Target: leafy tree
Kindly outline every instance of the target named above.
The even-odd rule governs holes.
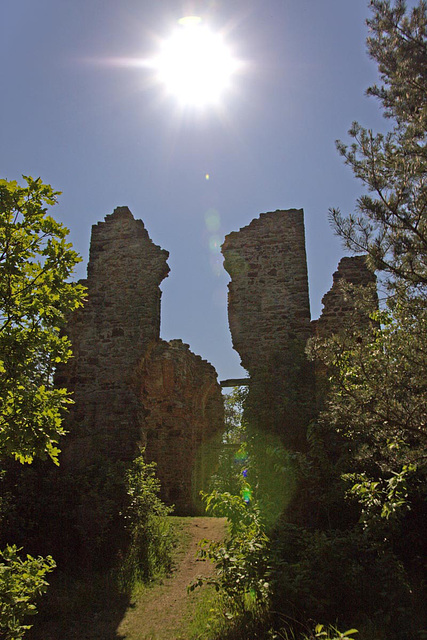
[[[66,389],[55,389],[53,377],[56,366],[69,358],[71,354],[69,340],[59,332],[67,314],[82,304],[83,286],[66,282],[80,258],[66,241],[68,230],[48,215],[45,205],[55,204],[58,193],[39,179],[24,177],[27,186],[22,187],[15,181],[0,180],[0,459],[14,458],[22,463],[31,463],[35,455],[41,458],[49,457],[57,464],[59,438],[63,435],[61,411],[70,401]],[[28,556],[24,559],[20,558],[16,546],[8,545],[0,555],[0,636],[5,639],[19,640],[31,625],[23,624],[23,618],[36,612],[34,600],[47,589],[45,575],[55,567],[54,559]]]
[[[54,387],[53,374],[57,365],[67,361],[71,354],[69,341],[60,331],[65,315],[82,304],[83,286],[67,281],[80,257],[65,240],[69,230],[48,215],[46,205],[54,205],[59,192],[53,191],[52,187],[30,177],[25,177],[26,186],[19,186],[16,181],[0,180],[0,456],[12,456],[22,462],[31,462],[34,456],[49,457],[57,464],[59,438],[65,433],[61,425],[61,411],[70,400],[66,390]]]
[[[390,126],[387,133],[376,134],[355,122],[349,132],[354,141],[349,147],[338,141],[338,149],[368,192],[357,201],[356,213],[345,216],[337,209],[331,209],[331,220],[336,232],[351,251],[366,253],[368,264],[379,276],[383,291],[381,309],[374,312],[366,304],[362,295],[348,287],[344,294],[355,296],[358,309],[373,320],[371,328],[353,328],[325,339],[317,339],[311,346],[312,355],[326,365],[330,384],[321,421],[347,440],[349,494],[358,498],[361,510],[361,525],[367,537],[403,563],[405,578],[411,586],[414,627],[425,624],[422,615],[426,569],[423,559],[426,555],[425,530],[427,523],[426,463],[427,457],[427,231],[427,100],[427,5],[423,0],[409,12],[402,0],[371,0],[372,16],[367,22],[370,29],[368,53],[378,66],[382,83],[369,88],[367,93],[379,100]],[[387,587],[392,601],[394,588],[392,580]]]
[[[217,491],[238,494],[240,490],[242,473],[246,469],[248,464],[247,443],[247,436],[246,427],[243,418],[243,409],[245,400],[247,396],[247,388],[241,387],[234,387],[232,392],[224,395],[224,407],[225,429],[222,439],[222,446],[215,472],[212,476],[210,482],[210,488]]]
[[[367,92],[380,100],[386,117],[394,124],[387,134],[375,134],[355,123],[350,131],[354,141],[350,148],[338,142],[338,147],[355,174],[367,187],[368,193],[357,201],[357,215],[342,216],[338,209],[331,212],[334,228],[351,250],[367,252],[369,264],[378,271],[386,285],[386,293],[382,312],[376,315],[372,334],[352,332],[317,343],[316,354],[327,364],[332,383],[327,419],[350,437],[359,456],[380,474],[401,472],[404,467],[409,474],[414,464],[424,467],[427,448],[427,381],[425,375],[427,360],[425,347],[427,335],[427,148],[427,5],[423,0],[408,14],[404,1],[372,0],[373,17],[368,21],[370,36],[367,41],[369,54],[377,62],[383,85],[371,87]]]

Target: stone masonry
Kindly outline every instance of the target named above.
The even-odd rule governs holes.
[[[78,473],[102,460],[126,465],[138,455],[140,445],[146,445],[148,458],[158,463],[158,473],[163,484],[163,495],[168,501],[175,502],[179,512],[194,510],[191,497],[200,490],[203,472],[195,472],[199,449],[206,438],[222,427],[223,414],[221,393],[214,368],[179,342],[168,343],[160,340],[160,283],[168,274],[168,252],[153,244],[141,220],[135,220],[128,207],[119,207],[103,221],[93,226],[87,280],[87,302],[69,324],[67,332],[72,342],[73,358],[58,374],[58,382],[73,392],[74,403],[66,422],[69,434],[64,441],[61,467],[66,473]]]
[[[242,366],[249,372],[251,383],[247,405],[252,422],[262,431],[277,433],[290,448],[299,449],[304,448],[306,426],[310,416],[310,400],[314,395],[314,384],[311,367],[304,355],[305,345],[311,334],[307,268],[304,228],[303,210],[290,209],[262,214],[247,226],[226,236],[222,249],[224,257],[224,266],[230,275],[228,310],[230,329],[234,346],[241,358]]]
[[[360,326],[360,323],[366,324],[367,318],[361,319],[359,313],[355,319],[355,306],[353,301],[349,297],[344,294],[342,284],[347,283],[351,285],[365,287],[376,284],[376,276],[366,267],[366,261],[364,256],[355,256],[351,257],[345,257],[340,260],[337,271],[333,275],[333,283],[330,291],[326,293],[322,299],[323,309],[319,319],[313,322],[313,327],[316,334],[320,336],[333,334],[347,326],[352,317]],[[374,307],[378,306],[376,298],[373,302]]]
[[[136,445],[140,441],[144,412],[132,384],[135,369],[151,342],[158,339],[160,328],[160,283],[168,274],[167,253],[152,242],[142,222],[135,220],[127,207],[119,207],[102,222],[93,226],[87,280],[82,282],[87,286],[87,301],[66,329],[72,343],[73,358],[61,373],[59,382],[73,392],[74,402],[67,423],[70,433],[64,444],[61,464],[67,469],[86,465],[100,452],[115,460],[122,459],[129,460],[135,457]]]
[[[247,226],[226,236],[223,246],[224,266],[230,275],[228,306],[229,322],[234,347],[240,355],[242,366],[249,372],[250,384],[247,405],[247,416],[260,432],[266,435],[276,433],[287,448],[301,450],[305,448],[305,435],[308,424],[315,412],[315,378],[312,364],[308,362],[305,353],[306,344],[314,331],[318,335],[329,335],[340,330],[352,320],[360,326],[370,321],[358,314],[354,302],[343,290],[342,283],[353,285],[375,285],[375,276],[368,270],[364,256],[346,257],[341,260],[333,279],[333,286],[323,299],[324,310],[318,321],[310,322],[307,268],[304,231],[303,209],[293,209],[262,214]],[[316,373],[320,385],[322,376],[319,369]]]
[[[218,389],[215,369],[205,360],[191,352],[188,345],[179,340],[161,341],[152,344],[146,353],[138,372],[138,393],[146,411],[145,427],[146,459],[157,463],[157,474],[162,486],[162,498],[168,504],[175,504],[179,513],[188,514],[202,510],[199,493],[200,489],[207,487],[217,449],[216,445],[222,434],[224,422],[222,397]]]
[[[153,244],[141,220],[135,220],[128,207],[119,207],[92,229],[85,305],[70,318],[66,331],[72,343],[73,358],[57,371],[56,382],[73,393],[74,402],[63,423],[69,434],[63,440],[60,468],[49,472],[41,466],[38,482],[49,490],[40,504],[47,511],[37,524],[37,533],[46,551],[72,567],[78,561],[81,568],[111,566],[119,555],[125,553],[130,540],[126,517],[129,501],[125,479],[132,462],[145,446],[145,460],[156,463],[164,502],[175,505],[179,516],[202,512],[198,491],[206,489],[221,446],[224,418],[223,399],[214,368],[179,340],[167,342],[160,339],[160,283],[168,274],[168,252]],[[229,322],[234,346],[251,378],[244,412],[248,420],[252,458],[257,460],[257,489],[274,520],[285,512],[298,522],[299,495],[290,452],[305,451],[307,427],[316,410],[315,373],[304,352],[312,331],[323,336],[339,330],[348,317],[356,318],[355,307],[344,295],[341,282],[366,285],[375,282],[362,257],[342,259],[335,275],[332,288],[323,298],[324,312],[315,324],[310,319],[303,211],[292,209],[267,213],[226,237],[222,248],[225,267],[232,279],[229,285]],[[322,372],[316,371],[317,386],[320,390]],[[283,457],[277,465],[273,453]]]
[[[305,245],[303,210],[293,209],[262,214],[247,226],[226,236],[222,249],[225,268],[230,275],[228,312],[233,345],[241,357],[242,365],[251,375],[261,366],[268,366],[278,350],[287,350],[290,340],[299,339],[305,343],[311,334],[306,252]]]
[[[122,476],[142,445],[146,447],[146,460],[156,462],[164,501],[175,504],[179,514],[195,513],[199,509],[198,494],[206,485],[223,426],[223,403],[214,368],[178,340],[167,342],[160,340],[160,283],[168,275],[167,253],[152,242],[142,222],[135,219],[127,207],[120,207],[93,228],[87,281],[87,303],[70,321],[68,329],[73,348],[73,358],[58,374],[58,382],[73,392],[74,403],[66,421],[69,434],[64,441],[60,472],[82,478],[87,485],[87,468],[98,478],[101,466],[105,475],[97,491],[104,495],[97,512],[92,497],[83,495],[76,511],[82,530],[97,531],[100,513],[111,498],[106,487],[119,468]],[[306,430],[315,408],[314,369],[304,354],[311,332],[303,211],[292,209],[262,214],[245,227],[228,235],[223,245],[224,265],[231,277],[229,288],[229,320],[233,343],[251,379],[246,414],[257,433],[279,438],[287,449],[302,451],[306,448]],[[365,284],[373,280],[362,258],[344,258],[341,262],[331,290],[324,298],[324,311],[316,326],[317,333],[334,332],[350,309],[338,284],[343,280]]]
[[[348,300],[341,286],[342,282],[365,285],[375,281],[374,276],[368,271],[363,257],[342,258],[331,291],[323,298],[324,308],[322,316],[315,324],[310,321],[307,268],[305,245],[303,211],[292,209],[261,214],[247,226],[226,236],[222,249],[225,268],[231,276],[228,298],[229,323],[234,347],[240,355],[242,365],[249,373],[249,384],[244,413],[248,427],[251,459],[256,460],[257,476],[256,480],[257,496],[271,524],[284,515],[290,522],[299,523],[302,500],[292,461],[295,452],[304,452],[307,448],[307,431],[321,401],[326,372],[307,359],[306,346],[315,326],[318,335],[329,335],[341,329],[350,317],[358,320],[354,303]]]

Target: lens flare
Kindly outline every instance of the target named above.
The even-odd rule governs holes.
[[[244,487],[242,490],[241,494],[244,501],[245,501],[248,505],[252,497],[252,490],[249,488],[251,487]]]
[[[205,214],[205,222],[207,230],[212,233],[218,232],[220,225],[220,218],[219,214],[217,210],[211,207]]]
[[[212,253],[218,254],[220,253],[221,239],[218,235],[214,235],[210,237],[209,242],[209,248]]]
[[[246,452],[241,450],[238,450],[235,455],[235,463],[241,463],[245,462],[248,458],[248,456]]]
[[[180,18],[177,23],[183,26],[194,26],[199,24],[202,22],[202,18],[198,16],[188,16],[181,18]]]

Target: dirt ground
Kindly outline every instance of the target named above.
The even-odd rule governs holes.
[[[226,520],[222,518],[199,517],[190,519],[186,530],[190,537],[190,542],[188,548],[170,577],[166,578],[163,583],[145,592],[134,602],[125,615],[117,630],[117,637],[129,640],[186,640],[185,629],[191,619],[191,608],[195,606],[196,598],[191,598],[187,592],[188,585],[200,575],[207,577],[212,574],[214,568],[211,563],[197,558],[198,542],[203,539],[219,541],[224,537]]]

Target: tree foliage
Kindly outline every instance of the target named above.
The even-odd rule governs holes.
[[[172,551],[174,540],[172,528],[166,517],[172,513],[173,508],[164,504],[159,497],[160,489],[160,483],[155,474],[156,463],[146,463],[142,451],[140,456],[133,461],[132,467],[128,470],[126,480],[128,499],[128,504],[124,514],[126,526],[130,541],[119,570],[119,583],[123,590],[131,588],[139,582],[148,582],[160,573],[170,570],[172,559]]]
[[[427,154],[426,145],[427,119],[427,17],[426,4],[423,0],[408,14],[403,0],[397,0],[393,5],[387,0],[371,0],[373,15],[367,22],[371,32],[367,40],[369,56],[377,63],[382,83],[369,88],[367,93],[380,101],[384,114],[393,124],[387,133],[375,133],[354,122],[350,132],[353,142],[349,147],[338,141],[338,149],[356,176],[366,187],[367,193],[358,200],[356,213],[343,217],[338,209],[331,209],[332,224],[351,251],[367,253],[372,268],[383,271],[391,282],[399,282],[424,288],[427,283],[427,196],[426,173]]]
[[[368,88],[367,94],[378,99],[389,125],[386,133],[374,133],[355,122],[349,132],[353,140],[349,147],[338,141],[338,149],[355,175],[365,185],[366,193],[357,202],[356,213],[345,216],[337,209],[331,209],[331,220],[336,232],[352,252],[366,252],[368,264],[378,274],[382,292],[380,308],[373,313],[355,289],[343,293],[355,296],[357,309],[372,321],[370,326],[352,328],[325,339],[316,339],[310,346],[312,355],[326,366],[329,378],[324,410],[320,420],[323,429],[333,430],[342,439],[340,451],[345,453],[348,472],[342,477],[348,484],[348,498],[357,498],[361,518],[358,525],[371,545],[401,564],[403,579],[410,587],[413,626],[422,625],[424,591],[427,574],[424,558],[426,554],[427,496],[426,487],[427,465],[427,194],[427,4],[422,0],[409,12],[403,1],[371,0],[372,17],[367,21],[370,32],[367,42],[369,55],[378,65],[381,83]],[[391,603],[397,582],[393,580],[386,586]],[[413,637],[408,623],[406,633],[394,631],[398,637]]]
[[[427,480],[427,189],[426,184],[427,66],[427,5],[423,0],[409,12],[403,1],[372,0],[369,21],[368,53],[377,64],[381,81],[366,91],[380,102],[385,118],[385,132],[376,133],[354,122],[350,130],[351,144],[337,143],[339,152],[366,189],[354,212],[344,216],[338,209],[330,210],[332,225],[350,252],[367,254],[367,264],[379,277],[381,297],[379,308],[372,308],[372,292],[343,284],[342,294],[351,298],[351,305],[355,310],[346,328],[328,337],[318,337],[310,343],[309,351],[317,363],[320,414],[308,429],[308,452],[296,460],[299,484],[298,505],[291,503],[292,512],[300,507],[300,517],[295,522],[286,510],[271,535],[271,568],[272,604],[279,617],[276,627],[284,623],[295,632],[313,618],[321,623],[355,625],[363,637],[413,639],[425,626],[426,574]]]
[[[225,429],[222,437],[221,450],[215,472],[211,477],[210,482],[210,489],[221,492],[228,492],[234,494],[238,494],[240,490],[242,473],[245,470],[248,457],[247,450],[247,438],[246,427],[243,418],[243,407],[247,394],[247,389],[243,387],[234,387],[232,392],[224,395],[224,419]]]
[[[15,181],[0,180],[0,458],[12,457],[22,462],[32,462],[34,455],[43,458],[50,457],[56,464],[59,451],[57,445],[63,433],[61,412],[70,400],[66,389],[55,388],[53,377],[56,366],[69,358],[71,354],[69,340],[60,333],[66,314],[78,307],[82,302],[83,286],[66,282],[80,258],[66,240],[68,230],[48,215],[46,206],[55,204],[58,193],[39,179],[24,177],[27,186],[22,187]],[[0,555],[0,636],[5,639],[19,640],[32,625],[23,624],[23,618],[36,613],[35,599],[45,592],[48,585],[44,577],[56,566],[52,558],[32,557],[21,558],[16,545],[8,545]]]
[[[187,589],[191,591],[204,584],[209,584],[214,587],[218,595],[215,605],[210,611],[208,638],[264,638],[265,626],[267,622],[270,599],[270,572],[268,546],[269,542],[259,508],[255,500],[247,500],[245,488],[251,493],[251,487],[243,481],[240,495],[216,491],[203,495],[207,513],[213,516],[227,516],[228,532],[225,540],[217,542],[205,540],[200,543],[199,557],[214,563],[216,573],[210,577],[198,577]]]
[[[356,215],[342,216],[338,210],[331,210],[335,229],[350,249],[367,253],[371,267],[377,270],[387,285],[382,311],[376,314],[372,332],[350,332],[316,344],[314,352],[328,367],[331,383],[326,419],[351,440],[356,457],[374,474],[400,474],[403,469],[424,468],[427,450],[427,381],[425,373],[427,362],[426,342],[427,334],[427,149],[427,5],[423,0],[408,13],[404,1],[371,0],[373,15],[368,21],[370,35],[367,42],[370,56],[377,62],[382,82],[370,88],[367,93],[379,99],[385,116],[393,123],[388,134],[375,134],[355,123],[350,131],[354,141],[350,148],[338,142],[338,147],[355,174],[367,186],[368,194],[359,198]]]
[[[67,361],[71,354],[69,341],[61,332],[65,316],[82,303],[83,286],[67,281],[80,257],[65,240],[69,230],[48,215],[46,205],[55,205],[58,193],[39,179],[25,178],[26,186],[21,186],[15,181],[0,180],[0,455],[14,457],[22,462],[31,462],[34,456],[48,457],[57,462],[59,438],[65,433],[61,425],[61,411],[70,400],[65,389],[54,388],[53,374],[57,365]]]
[[[37,612],[34,600],[46,591],[48,584],[45,578],[46,574],[52,571],[56,565],[50,556],[44,558],[40,557],[36,558],[27,555],[26,559],[21,558],[15,545],[7,547],[0,555],[0,637],[5,640],[20,640],[31,625],[21,623],[25,616],[35,615]]]

